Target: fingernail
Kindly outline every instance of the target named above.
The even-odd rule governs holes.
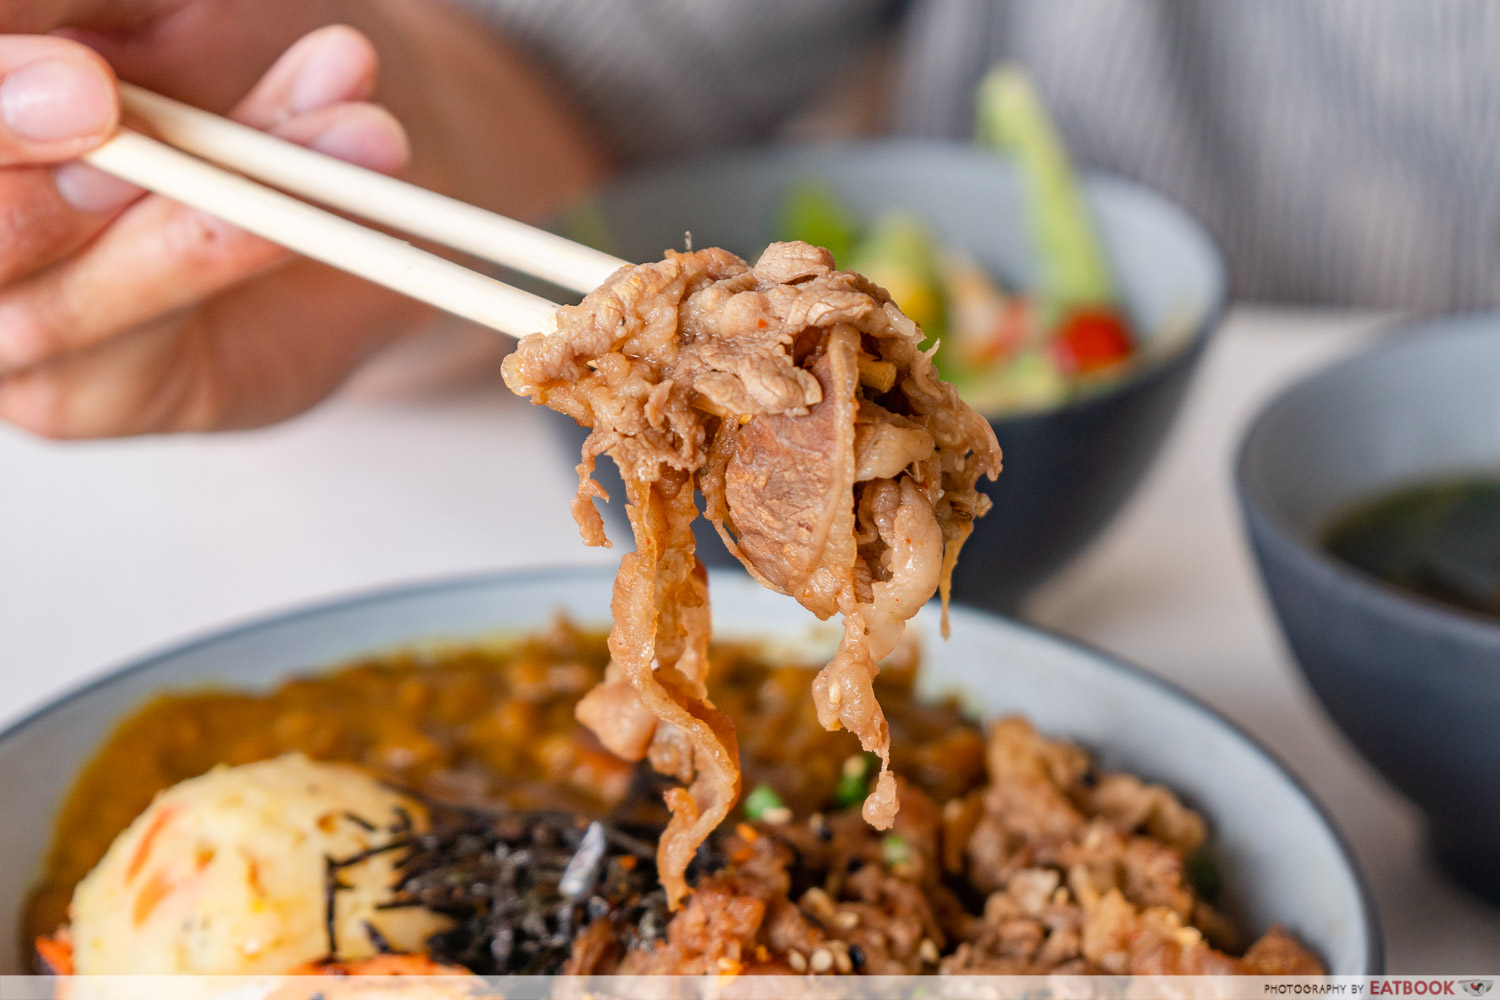
[[[0,85],[0,118],[16,136],[38,142],[53,142],[101,134],[113,124],[115,117],[115,98],[108,79],[98,67],[81,58],[45,60],[24,66],[8,75]]]
[[[309,143],[311,148],[324,154],[380,172],[394,172],[404,165],[407,155],[404,137],[381,122],[365,118],[352,117],[333,124]]]
[[[138,187],[83,163],[74,161],[58,166],[54,171],[54,182],[61,197],[74,208],[84,213],[103,214],[114,212],[130,203],[144,192]]]

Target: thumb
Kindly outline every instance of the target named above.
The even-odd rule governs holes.
[[[101,143],[115,131],[119,121],[119,103],[113,72],[101,58],[86,47],[64,39],[45,36],[0,36],[0,166],[59,162],[76,157]]]

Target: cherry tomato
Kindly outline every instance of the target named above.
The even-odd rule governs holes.
[[[1134,349],[1130,332],[1119,316],[1112,311],[1101,308],[1084,308],[1071,313],[1060,323],[1055,342],[1059,356],[1066,367],[1077,373],[1089,373],[1109,367],[1130,357]]]

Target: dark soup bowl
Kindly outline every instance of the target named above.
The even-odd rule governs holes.
[[[1435,851],[1456,878],[1489,897],[1500,901],[1500,622],[1401,591],[1327,553],[1323,546],[1331,525],[1346,511],[1410,485],[1479,476],[1500,479],[1500,313],[1430,320],[1294,385],[1268,406],[1247,434],[1238,462],[1238,489],[1248,533],[1269,595],[1293,654],[1330,715],[1363,756],[1426,812]]]
[[[1132,370],[1053,409],[994,416],[991,421],[1005,454],[1005,472],[987,489],[996,506],[978,525],[955,576],[955,599],[1007,612],[1092,540],[1128,499],[1159,449],[1224,304],[1225,280],[1221,255],[1202,227],[1182,209],[1145,188],[1115,177],[1084,171],[1083,182],[1130,321],[1143,343]],[[1037,267],[1020,179],[1009,159],[958,143],[891,140],[863,144],[787,147],[720,156],[640,173],[605,190],[569,234],[591,240],[629,260],[658,260],[667,248],[681,248],[689,231],[694,246],[722,246],[752,260],[776,235],[780,206],[790,188],[810,178],[823,182],[858,215],[871,219],[894,208],[924,219],[941,243],[965,250],[1008,287],[1023,291],[1036,285]],[[713,566],[733,562],[712,529],[700,524],[700,551]],[[601,462],[598,476],[613,498],[624,495],[611,462]],[[563,432],[572,448],[582,438],[570,429]],[[625,533],[623,515],[616,509],[615,532]]]

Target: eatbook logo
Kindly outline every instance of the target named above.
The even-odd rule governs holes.
[[[1470,980],[1465,981],[1460,984],[1463,991],[1468,995],[1474,997],[1481,997],[1490,993],[1494,985],[1494,980]]]

